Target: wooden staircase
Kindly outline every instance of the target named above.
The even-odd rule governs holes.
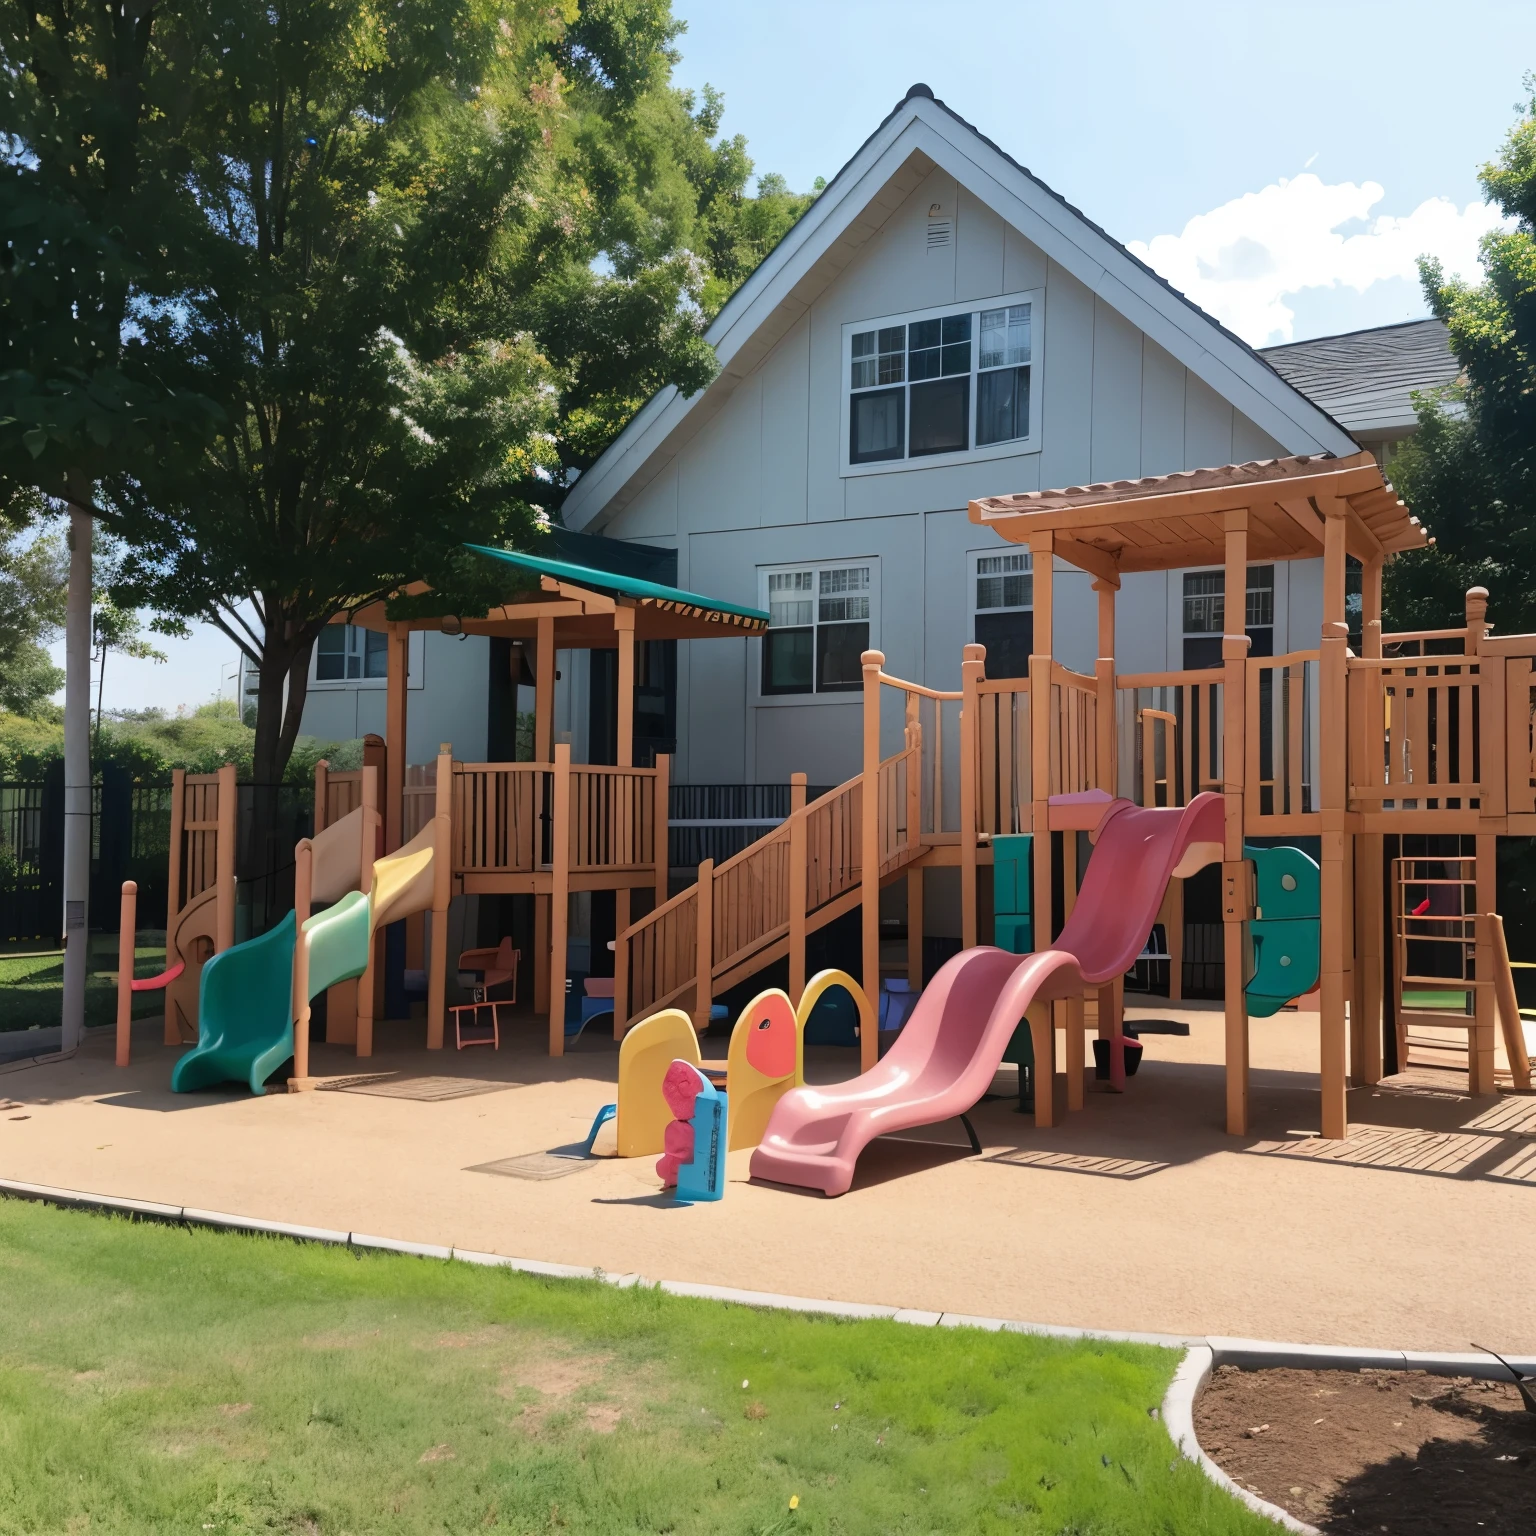
[[[685,1005],[700,1030],[707,1026],[712,999],[779,958],[789,957],[791,996],[798,996],[805,983],[806,935],[865,903],[865,973],[878,972],[877,890],[943,846],[942,705],[962,695],[925,689],[880,675],[878,653],[867,653],[866,692],[884,685],[902,688],[908,700],[901,750],[880,760],[878,698],[865,708],[865,770],[807,805],[805,774],[793,775],[791,816],[771,833],[721,864],[704,860],[695,883],[622,930],[615,944],[616,1027],[619,1031],[662,1008]],[[920,699],[932,699],[933,731],[924,732]],[[876,1046],[874,1031],[866,1030],[861,1052],[872,1065]],[[878,981],[867,989],[872,999],[878,994]],[[877,814],[865,814],[872,800]]]

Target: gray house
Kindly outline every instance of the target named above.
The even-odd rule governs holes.
[[[1293,454],[1345,453],[1411,426],[1400,368],[1374,417],[1356,412],[1383,355],[1403,361],[1402,338],[1371,331],[1355,337],[1299,345],[1256,353],[918,84],[914,86],[716,318],[707,333],[722,366],[714,383],[689,399],[669,387],[651,400],[571,491],[564,509],[568,560],[645,572],[666,583],[770,611],[773,625],[762,639],[659,644],[638,670],[651,725],[636,744],[673,752],[676,784],[783,784],[795,770],[829,786],[859,769],[859,653],[884,650],[889,672],[939,688],[958,687],[962,645],[983,641],[993,676],[1023,673],[1032,638],[1030,555],[967,521],[971,497],[1123,479]],[[408,755],[424,763],[445,740],[463,760],[511,757],[517,683],[492,641],[413,635]],[[1118,601],[1121,667],[1148,671],[1217,663],[1221,628],[1219,570],[1127,575]],[[383,729],[383,666],[360,631],[335,630],[316,659],[304,729],[345,738]],[[1315,642],[1321,615],[1321,561],[1252,568],[1246,622],[1257,655]],[[579,760],[603,760],[614,680],[604,653],[561,653],[556,728]],[[1092,671],[1095,603],[1081,571],[1057,567],[1055,655],[1070,666]],[[1402,328],[1421,369],[1455,371],[1443,341],[1423,326]]]

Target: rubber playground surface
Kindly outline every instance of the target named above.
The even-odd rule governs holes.
[[[1090,1089],[1083,1112],[1066,1114],[1065,1077],[1056,1080],[1058,1128],[1037,1132],[1008,1095],[979,1104],[971,1115],[984,1150],[974,1156],[958,1120],[874,1143],[864,1154],[851,1192],[837,1200],[748,1182],[749,1151],[731,1153],[726,1199],[685,1208],[661,1194],[652,1159],[579,1159],[579,1146],[598,1107],[612,1098],[618,1056],[611,1039],[586,1038],[561,1061],[544,1056],[542,1026],[528,1019],[503,1030],[502,1050],[423,1051],[423,1024],[381,1023],[376,1055],[360,1062],[346,1048],[315,1046],[310,1069],[326,1086],[308,1095],[221,1089],[174,1096],[168,1085],[177,1050],[159,1045],[154,1021],[137,1026],[133,1067],[115,1070],[107,1031],[95,1032],[74,1060],[0,1074],[0,1177],[671,1280],[1081,1327],[1458,1351],[1473,1340],[1511,1351],[1536,1350],[1536,1316],[1517,1301],[1536,1266],[1536,1095],[1468,1099],[1463,1071],[1421,1068],[1350,1096],[1351,1139],[1341,1144],[1317,1140],[1317,1015],[1293,1012],[1253,1023],[1252,1135],[1224,1135],[1220,1007],[1158,1004],[1128,1014],[1188,1022],[1189,1036],[1146,1034],[1144,1064],[1123,1097]],[[807,1079],[833,1082],[857,1070],[852,1051],[808,1051]],[[1015,1080],[1006,1068],[993,1087],[1011,1096]]]

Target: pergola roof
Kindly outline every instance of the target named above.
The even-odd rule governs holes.
[[[469,549],[513,568],[512,582],[518,589],[483,615],[451,615],[456,632],[524,639],[536,638],[539,620],[554,620],[556,645],[561,648],[612,648],[621,609],[634,615],[622,625],[633,630],[636,640],[720,638],[761,633],[768,626],[769,613],[623,574],[503,549],[469,544]],[[440,614],[419,613],[392,619],[384,602],[372,603],[352,616],[351,622],[368,629],[442,629],[448,621]],[[423,599],[431,589],[414,582],[402,597]]]
[[[1032,534],[1053,533],[1053,552],[1084,569],[1111,580],[1122,573],[1224,563],[1224,513],[1248,510],[1248,559],[1255,563],[1320,557],[1323,553],[1324,504],[1342,504],[1346,512],[1346,550],[1363,560],[1427,545],[1429,537],[1383,478],[1372,454],[1364,452],[1345,458],[1302,456],[1181,472],[1135,480],[985,498],[969,502],[970,521],[994,528],[1007,541],[1027,544]]]

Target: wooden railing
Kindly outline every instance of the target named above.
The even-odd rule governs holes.
[[[1050,795],[1082,792],[1101,786],[1097,741],[1097,680],[1052,662],[1052,681],[1050,763]]]
[[[1314,713],[1319,704],[1319,651],[1297,651],[1277,657],[1250,658],[1246,664],[1245,783],[1244,816],[1251,826],[1255,820],[1313,814],[1319,809],[1315,785]]]
[[[619,1023],[639,1018],[671,1004],[696,984],[698,978],[697,951],[698,900],[701,887],[697,882],[656,908],[618,936],[616,943],[616,1005],[626,1011]],[[712,870],[712,860],[700,865],[701,880]]]
[[[1483,790],[1481,712],[1483,688],[1482,662],[1477,656],[1430,657],[1416,658],[1351,658],[1347,661],[1349,697],[1349,798],[1365,810],[1472,810],[1480,807]]]
[[[653,866],[656,858],[655,784],[658,770],[594,765],[574,765],[569,768],[570,782],[570,866],[572,873]]]
[[[553,765],[529,763],[455,763],[453,781],[453,871],[456,876],[485,872],[529,873],[550,863],[552,850],[550,829]]]
[[[402,846],[416,836],[436,813],[436,795],[437,765],[433,763],[422,765],[408,765],[405,771],[405,781],[402,792],[402,821],[401,842]]]
[[[316,773],[317,800],[315,823],[316,832],[340,820],[362,804],[362,782],[363,770],[332,771],[323,765]]]
[[[233,871],[235,805],[223,797],[236,794],[233,770],[211,774],[186,774],[180,779],[182,791],[179,858],[180,894],[174,888],[169,895],[174,908],[184,907],[218,881],[227,869]],[[221,863],[221,832],[227,845],[222,851],[225,857]]]
[[[1529,657],[1512,657],[1505,660],[1504,704],[1506,715],[1505,738],[1505,763],[1507,808],[1510,813],[1536,814],[1536,659]],[[1491,668],[1498,663],[1491,657],[1485,664]]]
[[[977,795],[978,831],[991,835],[1029,831],[1033,798],[1032,745],[1029,684],[1027,679],[982,680],[977,685]]]
[[[1222,673],[1218,670],[1184,670],[1164,673],[1122,674],[1116,678],[1119,715],[1119,738],[1128,757],[1130,795],[1139,805],[1186,805],[1200,792],[1222,788]],[[1103,786],[1113,792],[1115,785],[1107,781]]]

